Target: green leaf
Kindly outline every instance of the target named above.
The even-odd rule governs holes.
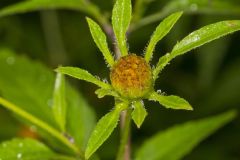
[[[131,15],[132,9],[131,0],[116,0],[112,13],[112,24],[113,28],[116,38],[118,46],[121,52],[121,55],[124,56],[128,54],[128,51],[126,39],[126,34],[130,24],[131,19]]]
[[[56,160],[76,160],[75,158],[71,157],[64,156],[56,154],[52,151],[46,146],[38,141],[31,139],[12,139],[14,140],[2,142],[0,145],[0,159],[5,160],[13,160],[17,159],[26,160],[45,160],[49,159]]]
[[[66,119],[66,99],[65,84],[65,80],[64,75],[60,74],[62,73],[57,73],[55,83],[54,94],[53,101],[53,105],[52,107],[54,116],[56,121],[60,127],[62,131],[65,131]]]
[[[40,0],[27,0],[29,1],[19,2],[19,3],[8,6],[0,10],[0,17],[15,14],[22,13],[39,10],[48,9],[66,9],[77,10],[87,12],[91,12],[90,10],[96,10],[96,8],[94,9],[94,7],[89,5],[85,2],[81,0]]]
[[[145,55],[145,59],[148,63],[151,59],[156,45],[164,36],[166,36],[168,33],[172,28],[177,21],[181,16],[182,14],[182,12],[177,12],[172,14],[166,18],[159,24],[154,32],[146,49]]]
[[[129,105],[124,102],[122,103],[120,103],[115,106],[114,110],[113,110],[100,119],[97,124],[89,139],[85,153],[85,158],[88,159],[89,159],[94,152],[106,141],[111,134],[115,128],[117,126],[120,114],[120,112],[128,106]]]
[[[204,44],[214,40],[221,37],[229,34],[236,31],[240,30],[240,20],[233,20],[231,21],[223,21],[208,25],[198,30],[193,32],[186,37],[174,46],[174,47],[170,55],[173,58],[177,56],[185,53]]]
[[[120,98],[118,93],[116,92],[112,89],[108,89],[100,88],[101,89],[97,89],[95,92],[96,95],[97,93],[98,98],[102,98],[106,96],[111,96],[115,97]]]
[[[87,20],[90,30],[92,36],[94,40],[94,41],[100,50],[103,54],[103,55],[107,62],[110,66],[111,67],[112,67],[114,63],[114,59],[110,51],[109,50],[106,37],[101,28],[98,24],[91,19],[89,18],[87,18]]]
[[[163,57],[161,57],[156,67],[153,72],[155,78],[156,77],[162,69],[173,59],[177,56],[181,55],[204,44],[214,40],[223,36],[227,35],[236,31],[240,30],[240,20],[232,20],[230,21],[223,21],[212,24],[205,26],[200,29],[193,32],[187,36],[185,38],[175,45],[173,49],[170,54],[167,54]]]
[[[193,110],[193,109],[189,103],[185,100],[184,99],[177,96],[172,96],[174,95],[168,96],[161,95],[155,92],[153,92],[149,97],[150,100],[157,101],[162,105],[167,108],[176,109]]]
[[[137,126],[139,128],[140,128],[145,119],[147,115],[147,112],[145,108],[144,109],[144,105],[142,101],[134,101],[133,104],[134,109],[132,113],[132,118]]]
[[[225,113],[215,116],[199,120],[191,121],[184,124],[178,125],[171,128],[165,131],[159,133],[145,142],[142,147],[138,149],[135,160],[177,160],[181,159],[186,155],[197,145],[203,140],[223,126],[227,123],[233,120],[236,116],[236,111],[230,111]]]
[[[107,89],[111,88],[110,87],[110,85],[101,81],[97,78],[92,75],[87,71],[80,68],[74,67],[59,67],[55,70],[60,73],[68,75],[75,78],[89,82],[90,82],[97,85],[97,86]]]
[[[53,137],[56,138],[64,144],[70,148],[76,153],[80,152],[79,151],[79,149],[73,144],[63,135],[55,129],[48,124],[29,113],[23,110],[20,106],[16,106],[16,105],[0,97],[0,104],[6,108],[7,109],[13,112],[19,116],[27,120],[33,124],[39,127],[48,133]]]
[[[91,133],[93,129],[96,124],[96,116],[92,108],[86,101],[82,95],[78,93],[75,89],[68,87],[66,91],[67,91],[67,100],[68,104],[67,119],[67,130],[74,140],[79,147],[84,149],[86,146]],[[80,122],[78,123],[75,122]]]
[[[40,160],[54,158],[54,156],[55,154],[47,147],[43,144],[35,140],[31,139],[12,139],[14,140],[4,142],[0,144],[0,159],[5,160],[13,160],[17,159],[26,160]]]
[[[33,116],[37,119],[46,124],[55,130],[55,128],[58,128],[55,122],[51,107],[53,99],[52,98],[54,86],[54,73],[43,65],[35,61],[32,61],[27,58],[23,56],[17,56],[12,52],[6,49],[0,49],[0,95],[9,101],[16,106],[21,110]],[[91,107],[86,101],[82,95],[80,94],[67,83],[66,84],[66,96],[68,109],[67,114],[67,118],[66,123],[67,131],[77,144],[79,148],[83,148],[85,146],[88,139],[91,131],[95,124],[95,115]],[[45,133],[43,134],[39,132],[44,139],[48,139],[52,140],[52,136]],[[61,140],[67,141],[67,143],[70,143],[68,139],[59,132],[56,132],[64,138]],[[60,148],[65,145],[59,144],[52,144],[56,149]],[[81,122],[80,124],[75,122]]]
[[[168,53],[164,55],[165,56],[160,57],[158,62],[156,66],[153,70],[153,80],[155,81],[158,77],[159,75],[166,65],[168,65],[170,60],[171,60],[170,54]]]

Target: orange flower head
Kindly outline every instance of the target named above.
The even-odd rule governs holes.
[[[141,57],[134,54],[130,54],[128,55],[120,58],[113,67],[110,74],[110,77],[113,88],[122,96],[131,99],[135,99],[143,97],[153,89],[153,82],[152,73],[150,65],[146,62],[144,58]]]

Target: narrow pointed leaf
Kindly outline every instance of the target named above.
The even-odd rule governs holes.
[[[155,92],[153,93],[149,96],[149,98],[150,100],[157,101],[162,105],[167,108],[176,109],[193,110],[193,109],[189,103],[185,100],[184,99],[177,96],[172,96],[174,95],[168,96],[161,95]]]
[[[98,24],[91,19],[89,18],[87,18],[87,20],[90,30],[92,36],[94,40],[94,41],[100,50],[102,52],[104,57],[109,65],[112,67],[114,63],[114,59],[109,50],[106,37],[101,28]]]
[[[185,38],[175,45],[173,49],[169,55],[165,55],[165,57],[161,58],[160,59],[158,64],[153,72],[154,72],[156,78],[157,76],[162,69],[173,59],[177,56],[181,55],[189,51],[207,43],[226,35],[227,35],[236,31],[240,30],[240,20],[232,20],[230,21],[223,21],[212,24],[205,26],[200,29],[193,32],[187,36]]]
[[[127,42],[126,39],[126,34],[130,24],[132,14],[131,16],[131,12],[132,12],[131,0],[116,0],[112,13],[112,24],[114,32],[116,37],[117,43],[123,57],[124,56],[128,54]]]
[[[169,34],[168,33],[172,28],[177,21],[181,16],[182,14],[182,12],[177,12],[172,14],[165,19],[159,24],[154,32],[146,49],[145,55],[145,59],[148,63],[151,59],[156,45],[165,35]]]
[[[145,108],[144,109],[144,105],[142,101],[135,101],[133,104],[134,109],[132,113],[132,118],[137,126],[139,128],[140,128],[145,119],[146,115],[147,117],[147,112]]]
[[[107,88],[107,89],[111,86],[108,84],[103,82],[89,73],[89,72],[80,68],[74,67],[60,67],[56,69],[56,71],[61,73],[64,74],[68,75],[75,78],[89,82],[90,82],[97,85],[98,86],[103,88]]]
[[[215,132],[227,123],[233,120],[236,116],[236,111],[230,111],[216,116],[188,122],[184,124],[178,125],[166,130],[167,131],[160,132],[148,140],[141,146],[137,152],[135,160],[139,160],[180,160],[186,155],[197,145],[203,140],[207,137]]]
[[[88,159],[89,159],[94,152],[107,140],[115,128],[117,126],[122,106],[124,109],[126,105],[127,107],[127,104],[123,103],[121,103],[116,106],[115,106],[114,110],[113,110],[100,119],[97,124],[89,139],[85,153],[85,158]]]
[[[233,32],[240,30],[240,20],[233,20],[231,21],[223,21],[208,25],[198,30],[193,32],[186,37],[174,46],[174,47],[171,53],[171,57],[173,57],[173,58],[177,56],[185,53],[204,44],[219,38],[223,36],[227,35]]]
[[[116,92],[112,89],[108,89],[100,88],[101,89],[97,89],[95,92],[96,95],[97,93],[98,98],[102,98],[106,96],[113,96],[119,98],[120,98],[118,93]]]
[[[161,72],[166,65],[169,64],[170,58],[171,58],[169,53],[167,53],[167,54],[163,56],[160,58],[159,59],[159,60],[156,66],[153,70],[153,80],[155,81],[158,77],[159,73],[161,73]]]
[[[53,100],[53,105],[52,107],[54,116],[57,123],[62,131],[65,131],[66,119],[66,104],[65,81],[64,75],[60,74],[62,73],[57,73],[56,80],[55,79],[55,84]]]

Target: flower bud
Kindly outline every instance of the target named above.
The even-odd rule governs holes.
[[[128,55],[120,58],[113,67],[110,74],[110,77],[113,88],[122,96],[126,98],[133,99],[144,97],[153,87],[152,83],[153,83],[152,73],[150,65],[146,62],[144,58],[141,57],[134,54],[130,54]]]

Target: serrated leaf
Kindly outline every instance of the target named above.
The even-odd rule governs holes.
[[[25,1],[14,4],[10,6],[8,6],[0,10],[0,17],[15,14],[22,13],[39,10],[44,9],[65,9],[78,10],[88,12],[88,8],[89,9],[83,1],[79,0],[39,0],[27,0],[29,1]]]
[[[134,109],[132,113],[132,118],[137,126],[139,128],[140,128],[145,119],[147,115],[147,112],[145,108],[144,109],[144,105],[142,101],[134,101],[133,104]]]
[[[97,86],[108,89],[110,88],[110,85],[106,83],[103,82],[89,73],[89,72],[80,68],[74,67],[58,67],[56,70],[56,71],[66,75],[68,75],[75,78],[89,82],[90,82],[97,85]]]
[[[175,109],[192,110],[193,110],[193,109],[189,103],[185,100],[184,99],[177,96],[172,96],[174,95],[167,96],[161,95],[155,92],[153,92],[149,97],[150,100],[157,101],[162,105],[167,108],[174,109]]]
[[[215,116],[203,119],[188,122],[184,124],[178,125],[166,130],[167,131],[160,132],[153,137],[148,140],[141,146],[137,152],[135,160],[140,160],[180,160],[187,154],[198,144],[207,137],[212,134],[227,123],[233,120],[236,116],[236,111],[230,111],[225,113]]]
[[[3,160],[16,160],[14,159],[29,160],[33,159],[36,160],[40,160],[54,158],[54,156],[55,154],[47,147],[43,144],[35,140],[31,139],[12,139],[14,140],[4,142],[0,144],[0,159]]]
[[[240,20],[234,20],[230,21],[223,21],[208,25],[201,28],[200,29],[193,32],[187,36],[185,38],[175,45],[173,49],[170,54],[165,55],[165,57],[161,58],[160,59],[158,64],[153,72],[154,72],[154,76],[157,77],[157,76],[162,69],[173,59],[177,56],[181,55],[185,53],[202,45],[212,41],[216,39],[234,32],[240,30]]]
[[[128,54],[128,51],[126,38],[126,34],[130,24],[131,18],[132,9],[131,0],[116,0],[112,13],[112,24],[113,28],[116,38],[118,46],[120,50],[122,56],[124,56]]]
[[[53,105],[52,107],[54,116],[56,121],[60,128],[63,132],[65,131],[66,119],[66,99],[65,84],[65,80],[64,75],[60,74],[62,73],[57,73],[55,83],[54,93],[53,98]]]
[[[97,93],[98,98],[102,98],[106,96],[111,96],[115,97],[120,98],[118,93],[116,92],[112,89],[108,89],[100,88],[101,89],[97,89],[95,92],[96,95]]]
[[[114,109],[110,112],[108,113],[99,120],[96,126],[89,139],[85,153],[85,158],[88,159],[89,159],[94,152],[106,141],[111,134],[115,128],[117,126],[121,110],[127,107],[129,105],[124,102],[123,103],[117,104]]]
[[[106,36],[103,32],[100,26],[95,22],[92,19],[88,18],[87,19],[87,20],[90,30],[92,36],[94,40],[94,41],[100,50],[103,54],[103,55],[107,62],[110,66],[111,67],[112,67],[114,63],[114,59],[108,47]]]
[[[166,18],[158,25],[156,29],[152,35],[149,43],[146,49],[145,55],[145,59],[148,63],[151,59],[156,45],[165,35],[169,34],[168,33],[172,28],[179,18],[181,17],[182,13],[183,12],[177,12],[172,14]]]

